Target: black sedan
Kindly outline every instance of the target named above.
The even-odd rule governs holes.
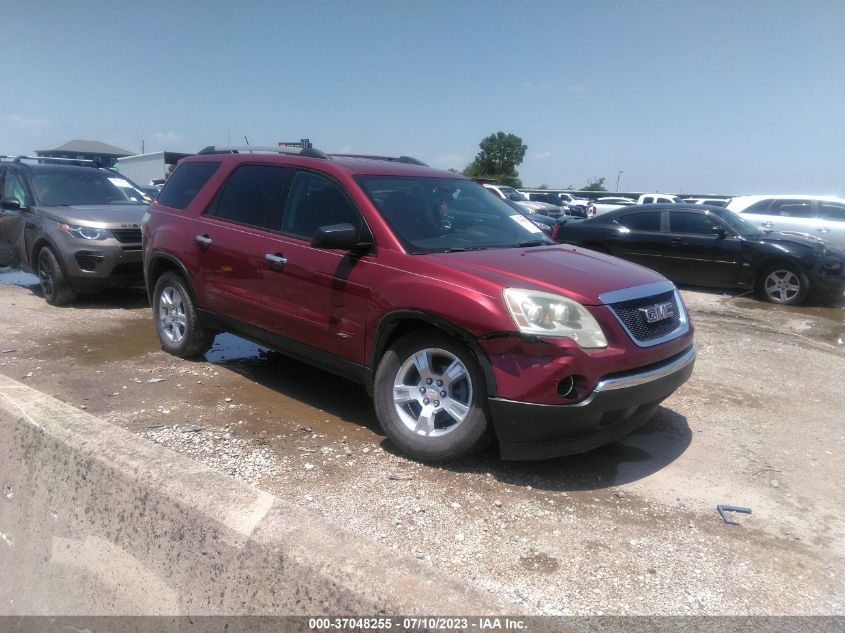
[[[721,207],[682,204],[663,205],[652,204],[629,206],[578,222],[569,222],[557,228],[556,240],[611,254],[658,271],[676,283],[729,288],[752,288],[763,298],[774,303],[790,305],[800,303],[812,292],[820,298],[841,297],[845,289],[845,251],[812,236],[794,233],[779,233],[763,231],[737,214]]]

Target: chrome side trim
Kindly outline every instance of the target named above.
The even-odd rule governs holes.
[[[528,404],[539,407],[552,407],[562,409],[583,407],[591,404],[601,392],[623,389],[638,386],[664,378],[682,370],[695,361],[697,350],[695,346],[691,346],[679,356],[665,364],[647,371],[619,377],[600,380],[587,398],[580,402],[573,404],[553,404],[527,403],[501,398],[491,398],[491,400],[521,404]]]

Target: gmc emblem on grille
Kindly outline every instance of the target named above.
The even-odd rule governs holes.
[[[673,305],[670,301],[665,303],[657,304],[639,309],[639,311],[643,313],[647,322],[652,323],[672,317],[674,313]]]

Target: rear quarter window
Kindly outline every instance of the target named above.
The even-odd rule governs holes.
[[[166,182],[162,190],[157,197],[157,202],[162,205],[183,210],[187,207],[221,165],[217,162],[197,162],[193,163],[184,163],[178,167]]]

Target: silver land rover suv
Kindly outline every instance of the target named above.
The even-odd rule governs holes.
[[[150,199],[132,183],[111,170],[100,168],[91,161],[60,161],[26,157],[0,159],[0,265],[19,265],[23,270],[37,274],[45,300],[54,306],[72,302],[79,293],[98,292],[118,287],[143,285],[140,223]]]

